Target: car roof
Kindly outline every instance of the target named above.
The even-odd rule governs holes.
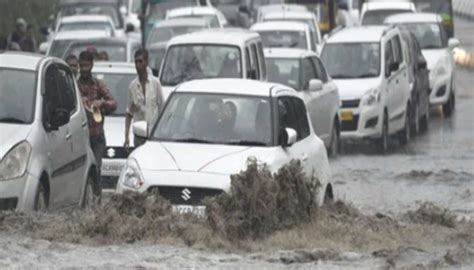
[[[368,25],[370,26],[361,26],[355,27],[345,28],[331,35],[327,41],[327,43],[350,43],[371,42],[379,42],[383,36],[391,27],[386,25],[382,25],[378,26]]]
[[[412,1],[394,0],[386,1],[388,0],[381,0],[383,1],[378,0],[380,1],[375,1],[365,2],[363,8],[365,10],[376,10],[397,9],[401,9],[414,10],[414,4]]]
[[[234,79],[206,79],[204,80],[195,80],[183,83],[176,88],[175,92],[210,93],[215,93],[227,95],[232,95],[232,94],[253,96],[270,97],[280,90],[289,90],[296,93],[294,90],[286,86],[274,83],[264,82],[254,80]]]
[[[30,53],[14,51],[5,51],[0,53],[0,68],[22,69],[23,70],[36,71],[40,63],[45,59],[49,58],[49,57],[42,55]]]
[[[201,31],[178,36],[174,37],[170,40],[168,44],[169,46],[173,45],[194,43],[201,44],[218,44],[231,45],[242,46],[250,39],[254,39],[260,37],[258,33],[254,32],[244,29],[232,29],[226,28],[224,29],[209,29]]]
[[[297,59],[312,56],[317,57],[317,54],[311,51],[306,50],[302,49],[292,48],[265,48],[264,50],[265,58],[280,58]]]
[[[281,18],[288,19],[312,19],[314,14],[309,11],[286,11],[282,10],[284,11],[274,11],[266,13],[263,16],[264,19],[277,19]]]
[[[111,21],[110,17],[106,15],[75,15],[71,16],[66,16],[61,18],[61,23],[65,23],[82,22],[107,22]]]
[[[58,7],[65,6],[73,5],[90,4],[94,5],[109,4],[119,5],[119,0],[99,0],[101,1],[93,0],[58,0],[57,5]]]
[[[385,23],[418,23],[427,22],[438,23],[442,21],[442,19],[440,15],[433,13],[400,13],[402,14],[398,14],[392,15],[390,16],[385,19]]]
[[[167,17],[172,17],[190,15],[214,15],[218,12],[216,8],[207,6],[199,6],[195,7],[193,6],[191,7],[185,7],[172,9],[167,12]]]
[[[154,24],[154,28],[168,27],[171,26],[207,26],[209,22],[205,19],[201,18],[176,18],[171,20],[166,20],[157,22]]]
[[[136,74],[136,72],[135,65],[131,63],[119,62],[108,62],[96,61],[95,63],[94,61],[94,66],[92,72],[95,73],[110,73],[129,74]]]
[[[59,32],[55,35],[54,40],[67,40],[84,39],[99,38],[103,38],[110,37],[110,33],[107,32],[109,31],[101,30],[76,30],[72,31],[63,31]]]
[[[259,31],[280,30],[284,30],[291,31],[289,30],[298,31],[305,31],[309,29],[309,27],[306,23],[302,22],[292,21],[269,21],[265,22],[260,22],[253,25],[252,25],[250,29],[254,31]]]

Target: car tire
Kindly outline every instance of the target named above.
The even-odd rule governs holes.
[[[323,205],[325,205],[332,204],[334,201],[334,196],[333,189],[331,184],[328,184],[326,187],[324,196],[323,201]]]
[[[81,204],[81,208],[86,209],[86,208],[90,208],[97,204],[97,197],[94,193],[94,181],[92,177],[90,176],[88,176],[88,177],[84,191],[84,192]]]
[[[411,130],[409,122],[410,116],[410,107],[408,106],[407,105],[406,114],[404,127],[399,133],[399,141],[401,145],[405,145],[409,142],[410,138]]]
[[[377,143],[379,152],[381,154],[386,154],[388,151],[388,147],[389,133],[388,135],[389,129],[388,116],[386,112],[384,112],[382,127],[382,134]]]
[[[35,196],[34,206],[34,210],[38,212],[46,212],[48,209],[48,195],[44,186],[43,182],[40,182]]]
[[[332,128],[330,145],[328,151],[328,155],[333,158],[337,156],[339,150],[340,140],[336,121],[335,121]]]
[[[451,117],[452,114],[454,109],[455,103],[454,96],[452,93],[449,98],[447,103],[445,104],[443,104],[443,115],[447,118]]]

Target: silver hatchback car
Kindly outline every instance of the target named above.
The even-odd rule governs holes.
[[[97,183],[97,173],[95,160],[89,144],[89,134],[85,111],[82,104],[77,85],[69,68],[62,60],[32,54],[0,52],[0,209],[25,210],[40,210],[65,208],[73,206],[84,206],[92,204],[100,194],[100,188]]]

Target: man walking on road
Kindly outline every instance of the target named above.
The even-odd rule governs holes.
[[[140,49],[135,54],[135,65],[138,75],[136,79],[132,81],[129,87],[128,103],[127,110],[125,132],[125,138],[124,147],[129,148],[129,137],[130,127],[132,120],[137,121],[146,121],[149,128],[150,128],[154,121],[162,110],[164,104],[164,100],[162,88],[160,82],[150,74],[148,72],[148,52],[144,49]],[[137,147],[143,144],[145,141],[135,136],[134,139],[134,146]]]
[[[93,67],[93,56],[88,50],[80,53],[79,58],[80,76],[78,83],[79,88],[86,110],[90,135],[90,143],[96,159],[99,183],[99,190],[101,190],[100,172],[102,163],[102,158],[106,145],[103,124],[104,126],[104,119],[103,115],[115,111],[117,107],[117,103],[108,90],[104,82],[92,77],[91,71]]]

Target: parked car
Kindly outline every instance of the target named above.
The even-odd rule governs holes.
[[[366,0],[362,5],[360,19],[360,25],[382,25],[387,17],[391,15],[410,12],[412,13],[416,12],[416,7],[413,1],[399,0]]]
[[[411,91],[411,107],[410,120],[411,130],[413,134],[417,134],[426,131],[429,125],[430,103],[429,71],[427,68],[427,62],[421,50],[421,48],[415,35],[404,28],[400,27],[403,40],[408,48],[406,57],[407,61],[409,82]]]
[[[304,100],[307,109],[315,132],[324,142],[330,156],[334,156],[338,153],[340,126],[339,112],[340,106],[340,101],[337,87],[328,74],[323,64],[319,58],[314,52],[298,49],[275,49],[265,49],[265,55],[269,82],[280,83],[296,89],[298,96]]]
[[[62,56],[64,58],[71,54],[78,56],[82,51],[87,50],[93,50],[98,53],[102,52],[106,52],[108,59],[107,61],[116,62],[134,62],[134,55],[137,50],[142,47],[140,41],[132,39],[116,38],[99,38],[95,39],[91,39],[72,42],[67,48]]]
[[[97,182],[97,174],[96,163],[89,142],[89,134],[86,115],[74,77],[66,63],[54,58],[22,53],[2,52],[0,56],[0,127],[2,140],[0,142],[0,210],[36,210],[41,211],[78,206],[90,206],[100,194],[100,188]]]
[[[411,108],[410,92],[407,63],[405,57],[408,53],[406,46],[403,46],[401,34],[398,28],[386,26],[366,26],[341,29],[329,37],[322,51],[321,58],[338,87],[342,105],[340,112],[341,122],[341,140],[374,139],[380,151],[385,154],[388,149],[388,136],[397,134],[401,144],[406,144],[410,137],[410,127],[409,123]]]
[[[263,46],[266,48],[299,48],[316,52],[317,51],[316,44],[316,33],[306,24],[302,22],[296,22],[276,21],[272,22],[264,22],[255,24],[249,29],[258,33],[262,39]]]
[[[202,199],[229,191],[231,186],[230,175],[245,170],[248,159],[253,158],[259,162],[266,163],[271,171],[275,172],[284,165],[295,159],[302,161],[304,172],[309,176],[315,176],[321,183],[321,192],[315,195],[320,203],[334,198],[330,180],[331,174],[326,151],[323,143],[314,133],[305,108],[304,102],[293,89],[280,85],[250,80],[232,79],[214,79],[210,80],[197,80],[181,84],[171,95],[162,114],[148,136],[145,122],[136,122],[133,127],[135,136],[148,137],[145,144],[131,153],[125,167],[122,171],[117,188],[118,193],[129,191],[143,193],[153,191],[157,191],[172,203],[177,211],[181,213],[191,212],[201,214],[205,211]]]
[[[107,145],[103,154],[103,158],[101,172],[103,188],[110,188],[115,189],[118,178],[121,170],[124,165],[129,153],[133,150],[133,138],[132,136],[130,149],[127,151],[123,146],[124,141],[125,119],[128,101],[128,93],[130,84],[137,76],[135,65],[130,63],[95,62],[92,72],[94,77],[105,82],[112,95],[118,103],[117,109],[111,114],[106,116],[104,120],[104,128],[106,141]]]
[[[77,15],[75,16],[70,16],[61,18],[58,23],[56,27],[55,33],[66,31],[94,30],[101,31],[108,31],[110,36],[114,37],[120,35],[116,31],[114,24],[112,20],[109,16],[103,15]]]
[[[50,45],[46,54],[50,56],[61,58],[65,55],[66,51],[71,44],[71,43],[76,42],[82,40],[86,40],[104,38],[110,38],[110,33],[106,31],[101,30],[101,31],[84,30],[82,31],[66,31],[57,33],[53,39]]]
[[[267,77],[263,48],[260,36],[257,33],[242,29],[215,29],[202,31],[175,37],[168,42],[167,48],[160,73],[159,79],[162,84],[165,98],[167,97],[174,87],[183,82],[196,79],[215,78],[236,78],[260,80],[265,81]]]
[[[303,22],[307,24],[316,34],[316,44],[319,52],[322,45],[321,33],[319,28],[319,24],[315,14],[309,11],[288,11],[284,10],[282,11],[278,11],[266,13],[263,16],[262,21],[266,22],[269,21],[292,21]]]
[[[228,23],[225,17],[222,12],[217,9],[213,7],[207,6],[203,6],[199,7],[185,7],[169,10],[166,15],[167,20],[179,18],[202,18],[208,20],[211,27],[214,28],[222,28],[226,27]]]
[[[194,32],[209,28],[211,28],[210,22],[208,20],[200,18],[175,18],[177,19],[163,21],[156,24],[151,31],[148,37],[147,43],[147,47],[151,46],[152,44],[166,42],[175,36]]]
[[[426,58],[429,71],[430,85],[430,104],[433,106],[442,105],[445,116],[450,117],[455,107],[455,82],[454,77],[455,69],[455,65],[453,53],[453,49],[461,43],[455,38],[448,39],[442,23],[442,19],[439,15],[430,13],[417,13],[415,14],[405,14],[395,15],[387,18],[386,23],[402,24],[411,32],[416,36],[420,44],[424,57]]]

